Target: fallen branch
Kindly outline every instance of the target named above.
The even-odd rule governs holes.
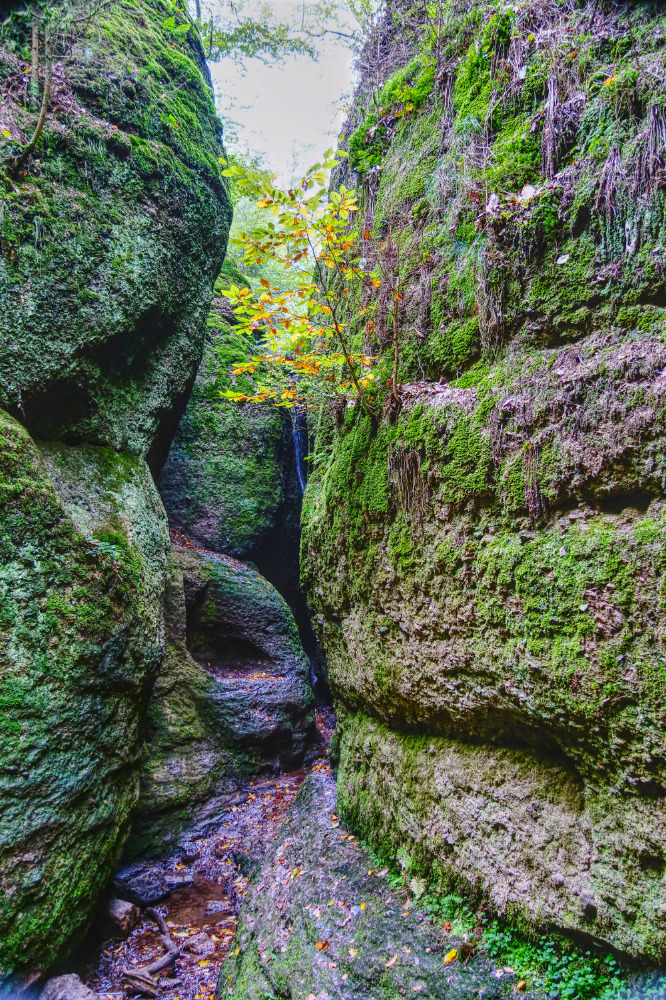
[[[182,955],[182,948],[172,939],[165,919],[159,911],[153,908],[148,908],[145,913],[156,922],[160,930],[162,943],[167,950],[165,955],[145,966],[134,968],[123,966],[122,971],[123,977],[128,980],[131,984],[155,997],[158,995],[152,975],[161,971]]]

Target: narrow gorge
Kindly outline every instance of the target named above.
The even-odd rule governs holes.
[[[302,254],[327,305],[304,303],[341,338],[320,337],[310,354],[289,326],[280,350],[267,351],[261,338],[297,289],[228,250],[234,214],[244,211],[209,72],[215,14],[164,0],[11,0],[0,10],[0,996],[65,1000],[156,997],[166,1000],[509,1000],[659,1000],[666,997],[666,210],[666,5],[598,0],[391,0],[362,12],[356,81],[332,174],[318,181],[341,233],[342,251]],[[296,197],[262,180],[269,242]],[[271,398],[265,368],[276,360],[302,372]],[[278,304],[244,337],[242,299],[264,302]]]

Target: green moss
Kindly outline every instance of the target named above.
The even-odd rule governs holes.
[[[107,544],[90,540],[67,510],[70,500],[64,471],[54,477],[63,491],[64,503],[46,472],[44,460],[24,430],[6,415],[0,420],[0,604],[0,645],[2,720],[0,727],[0,766],[7,777],[2,790],[3,833],[0,843],[4,890],[0,904],[0,979],[12,971],[52,965],[85,929],[97,900],[118,861],[137,796],[139,728],[147,691],[161,658],[162,581],[159,577],[159,555],[146,542],[151,536],[166,558],[166,530],[149,503],[154,491],[144,462],[142,487],[134,482],[134,503],[118,504],[117,482],[128,483],[120,470],[106,476],[102,469],[111,459],[102,448],[100,465],[94,464],[95,449],[70,450],[62,461],[67,468],[76,467],[75,490],[80,511],[85,497],[89,517],[102,506],[115,510],[117,528],[107,534]],[[121,526],[130,520],[136,542],[133,548]],[[25,812],[25,795],[29,796],[33,811]],[[55,469],[56,458],[49,454],[46,462]],[[95,483],[98,493],[88,489],[88,477]]]

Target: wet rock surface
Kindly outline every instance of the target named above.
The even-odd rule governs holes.
[[[235,945],[224,966],[218,989],[218,1000],[261,1000],[265,997],[306,1000],[381,1000],[385,997],[419,996],[431,1000],[483,998],[493,1000],[514,995],[518,980],[512,971],[494,966],[482,953],[465,960],[473,949],[418,910],[408,908],[409,892],[392,889],[386,879],[386,870],[374,873],[366,850],[337,821],[335,780],[328,765],[322,758],[309,774],[261,870],[252,880],[240,916]],[[529,996],[522,983],[520,996]]]

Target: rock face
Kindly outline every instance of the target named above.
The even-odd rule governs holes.
[[[254,570],[229,557],[202,553],[175,544],[172,551],[173,565],[167,616],[169,632],[167,654],[154,689],[147,720],[147,755],[142,778],[142,792],[131,845],[132,853],[163,849],[183,827],[203,833],[211,829],[237,797],[239,785],[249,774],[276,768],[289,769],[299,766],[316,736],[308,660],[301,647],[293,615],[277,590]]]
[[[228,301],[218,294],[210,314],[203,360],[186,410],[180,423],[159,480],[159,487],[171,524],[209,550],[226,553],[235,558],[256,560],[257,553],[277,526],[287,491],[291,451],[285,437],[281,411],[272,406],[240,406],[222,401],[220,392],[231,387],[230,366],[247,355],[247,346],[234,332]],[[217,286],[218,293],[229,283],[224,270]]]
[[[201,356],[205,318],[226,245],[231,210],[218,163],[221,133],[201,48],[193,33],[168,29],[169,6],[159,0],[143,0],[129,11],[111,4],[67,34],[68,45],[55,53],[53,110],[46,123],[43,155],[4,193],[0,287],[4,304],[0,321],[0,403],[39,438],[110,445],[121,451],[150,455],[154,467],[163,461]],[[3,29],[0,77],[8,96],[3,105],[3,159],[31,135],[36,117],[24,109],[30,45],[27,21],[16,14]]]
[[[298,561],[302,491],[295,460],[292,421],[286,412],[268,404],[264,406],[225,403],[219,393],[233,386],[245,388],[243,375],[231,380],[231,364],[249,357],[248,346],[234,331],[229,302],[220,294],[232,281],[243,284],[247,279],[226,262],[216,286],[217,293],[209,318],[203,359],[191,396],[157,483],[171,524],[206,549],[253,563],[286,599],[295,614],[301,637],[310,656],[315,656],[314,640],[304,599],[300,588]]]
[[[0,244],[0,493],[0,977],[54,964],[86,929],[98,898],[118,862],[138,797],[143,724],[151,688],[165,651],[164,599],[168,579],[169,541],[165,515],[146,460],[157,468],[177,422],[201,355],[205,317],[226,244],[231,209],[218,164],[220,133],[202,52],[193,35],[169,27],[170,7],[157,0],[141,0],[130,7],[107,4],[53,36],[53,89],[46,124],[37,152],[10,176],[4,192]],[[28,141],[38,119],[26,98],[32,4],[26,4],[0,28],[0,76],[3,92],[0,146],[2,163]]]
[[[386,33],[390,75],[380,95],[383,118],[362,114],[349,128],[350,165],[362,180],[361,227],[384,233],[383,245],[370,248],[385,279],[375,301],[374,328],[354,328],[389,371],[392,310],[399,309],[401,394],[376,429],[355,409],[319,440],[331,452],[307,487],[304,516],[303,572],[341,718],[339,791],[341,813],[357,831],[388,854],[405,845],[437,879],[489,900],[496,911],[606,941],[629,954],[662,962],[666,953],[664,810],[666,791],[664,608],[664,415],[666,354],[662,334],[666,303],[664,160],[648,138],[663,127],[661,107],[647,74],[628,82],[635,44],[651,66],[661,63],[662,14],[631,11],[632,40],[611,67],[608,47],[627,37],[624,12],[614,15],[567,58],[571,73],[549,47],[554,34],[575,32],[592,9],[585,6],[555,25],[546,14],[528,32],[529,6],[497,14],[475,3],[462,3],[444,31],[434,70],[423,25],[421,46],[407,53]],[[402,299],[385,295],[398,275]],[[411,14],[400,5],[394,15],[407,22]]]

